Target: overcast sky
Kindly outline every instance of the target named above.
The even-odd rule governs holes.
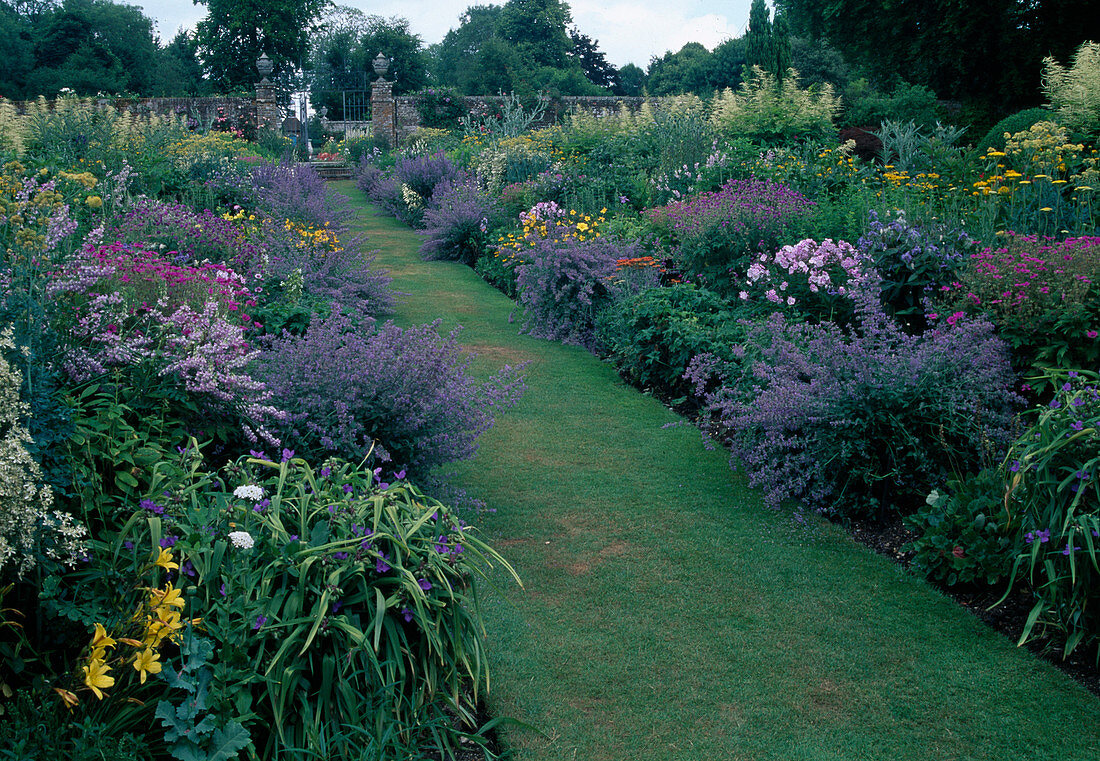
[[[742,36],[747,23],[751,0],[666,0],[662,2],[638,2],[634,0],[571,0],[570,4],[574,21],[582,32],[597,41],[610,62],[619,67],[632,62],[644,69],[652,56],[678,50],[687,42],[700,42],[709,49],[728,38]],[[409,19],[411,31],[421,36],[426,45],[439,42],[450,29],[458,26],[458,18],[468,6],[476,4],[503,4],[504,0],[421,0],[382,0],[371,2],[342,0],[337,3],[358,8],[368,15],[401,16]],[[193,4],[190,0],[122,0],[128,4],[136,5],[157,22],[157,29],[163,43],[172,38],[180,27],[191,28],[206,14],[206,6]]]

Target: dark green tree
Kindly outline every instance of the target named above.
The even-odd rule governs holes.
[[[933,89],[939,97],[967,102],[991,115],[1036,104],[1042,99],[1038,89],[1042,57],[1052,53],[1066,59],[1081,41],[1100,38],[1100,18],[1093,0],[929,0],[918,2],[879,2],[875,0],[780,0],[795,34],[824,39],[843,52],[847,62],[863,69],[878,87],[888,91],[903,80]]]
[[[428,62],[421,36],[411,33],[408,19],[396,17],[390,19],[370,15],[366,29],[358,42],[359,60],[355,63],[367,71],[371,71],[371,62],[380,51],[390,59],[390,67],[386,77],[394,82],[394,94],[404,94],[421,89],[429,83]]]
[[[35,52],[31,19],[19,13],[7,3],[0,3],[0,50],[3,50],[6,59],[4,67],[0,68],[0,96],[9,99],[23,99],[29,94],[26,88],[28,77],[35,67]]]
[[[619,78],[619,72],[613,65],[608,62],[604,53],[599,50],[597,41],[580,32],[576,27],[569,29],[569,36],[572,43],[572,48],[570,55],[578,61],[586,77],[590,82],[599,87],[613,90],[618,86]]]
[[[204,0],[209,12],[196,26],[200,52],[211,79],[221,91],[251,87],[257,78],[254,62],[265,52],[275,64],[276,72],[293,70],[305,62],[308,51],[308,38],[315,21],[328,0]]]
[[[533,67],[568,68],[569,56],[572,46],[567,27],[573,22],[569,6],[562,0],[509,0],[503,8],[497,23],[497,34],[504,40],[515,46],[521,57],[531,63]]]
[[[772,28],[772,46],[774,54],[774,70],[778,82],[782,81],[792,64],[790,29],[786,14],[777,12]]]
[[[154,88],[154,94],[169,96],[196,96],[209,94],[211,87],[210,82],[205,78],[202,65],[198,54],[198,44],[194,34],[181,29],[169,43],[159,53],[160,62]]]
[[[759,66],[765,70],[775,72],[775,50],[772,37],[772,30],[769,11],[764,0],[753,0],[750,10],[748,25],[745,37],[745,59],[748,66]]]
[[[85,96],[99,92],[147,94],[155,79],[159,49],[153,34],[153,22],[136,7],[116,4],[107,0],[67,0],[63,5],[36,11],[31,24],[35,63],[25,82],[26,95],[54,95],[65,87]]]
[[[642,68],[632,63],[628,63],[619,70],[619,84],[613,91],[615,95],[635,97],[642,95],[646,87],[646,73]]]
[[[714,89],[714,60],[712,55],[701,43],[688,42],[677,53],[667,52],[660,58],[655,56],[651,59],[647,72],[647,88],[650,95],[658,96],[688,93],[693,93],[703,96],[709,95]]]
[[[731,38],[719,44],[711,54],[711,80],[715,89],[721,89],[728,88],[736,90],[741,84],[744,67],[746,63],[745,38]]]

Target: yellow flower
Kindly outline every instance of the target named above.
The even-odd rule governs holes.
[[[94,659],[83,667],[85,674],[84,684],[100,699],[104,698],[101,690],[113,686],[115,682],[114,678],[106,674],[111,669],[101,659]]]
[[[1050,207],[1043,207],[1039,210],[1043,212],[1048,212],[1052,211],[1052,208]]]
[[[112,647],[116,644],[116,640],[107,635],[105,628],[102,624],[96,623],[91,647],[95,650],[102,650],[108,647]]]
[[[163,590],[153,588],[149,590],[151,598],[158,606],[163,606],[183,608],[185,604],[181,595],[181,591],[168,583]]]
[[[159,654],[150,648],[146,649],[134,657],[133,665],[140,675],[140,682],[144,684],[149,673],[156,674],[162,670],[162,665],[159,661]]]
[[[154,563],[154,564],[163,568],[167,571],[175,570],[179,569],[179,565],[173,561],[173,557],[170,551],[165,548],[161,548],[158,556]]]
[[[103,204],[102,198],[98,196],[90,196],[85,200],[86,205],[93,209],[98,209],[102,208]]]

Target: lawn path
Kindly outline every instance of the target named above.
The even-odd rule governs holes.
[[[660,404],[621,383],[612,367],[578,349],[518,335],[512,303],[457,263],[419,261],[416,233],[365,205],[351,183],[340,184],[361,211],[357,224],[404,296],[395,319],[403,325],[441,319],[444,330],[462,324],[461,342],[479,354],[475,369],[528,361],[528,394],[483,437],[479,456],[459,469],[459,482],[498,510],[479,519],[486,538],[516,565],[526,587],[502,583],[485,597],[492,670],[491,711],[533,724],[541,733],[506,728],[503,735],[518,761],[685,760],[803,761],[1005,759],[1100,760],[1100,701],[1048,666],[985,627],[951,601],[825,523],[799,528],[786,516],[768,510],[730,469],[724,452],[706,450],[691,426],[662,427],[678,419]]]

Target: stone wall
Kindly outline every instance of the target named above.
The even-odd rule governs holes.
[[[542,119],[533,126],[542,127],[556,123],[565,115],[573,111],[587,111],[597,115],[608,115],[616,113],[624,106],[633,112],[639,110],[646,99],[638,97],[599,96],[565,96],[554,98],[544,98],[547,107]],[[415,96],[399,96],[394,99],[394,114],[395,122],[393,131],[398,141],[402,141],[417,130],[419,126],[419,112],[417,108]],[[508,100],[508,96],[465,96],[464,100],[468,109],[480,105],[491,109]],[[376,126],[378,117],[376,112]]]
[[[179,116],[192,119],[206,126],[221,115],[236,123],[242,119],[254,120],[256,116],[256,99],[252,97],[238,96],[221,96],[219,97],[166,97],[133,99],[121,98],[94,98],[94,102],[101,107],[109,106],[121,111],[128,111],[136,115]],[[12,104],[22,113],[32,104],[29,100]],[[53,101],[46,101],[52,107]]]

